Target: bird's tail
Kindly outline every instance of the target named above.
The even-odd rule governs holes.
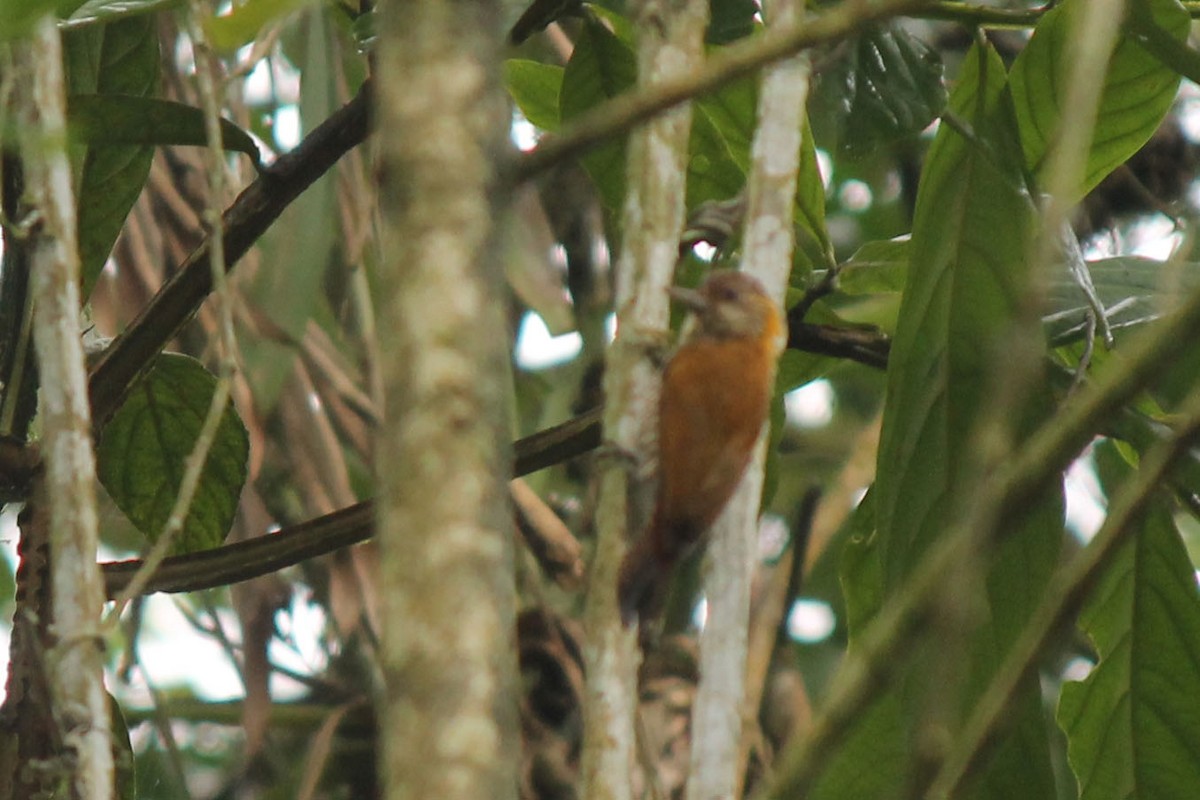
[[[623,559],[618,576],[618,598],[622,622],[628,628],[638,617],[644,622],[656,616],[664,605],[669,564],[663,564],[649,536],[643,536],[632,546]]]

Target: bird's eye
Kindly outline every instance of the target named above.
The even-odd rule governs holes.
[[[718,295],[720,300],[733,302],[737,300],[739,296],[739,292],[736,288],[729,286],[724,286],[719,289]]]

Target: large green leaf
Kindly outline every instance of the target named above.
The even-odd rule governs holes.
[[[1123,256],[1098,260],[1087,264],[1097,295],[1104,305],[1110,326],[1114,331],[1143,325],[1159,318],[1171,308],[1172,302],[1179,294],[1200,286],[1200,264],[1189,262],[1184,263],[1160,262],[1133,256]],[[1080,288],[1065,268],[1055,269],[1048,286],[1046,332],[1053,344],[1060,344],[1081,338],[1087,323],[1088,305]]]
[[[68,100],[68,120],[72,140],[85,145],[182,145],[207,146],[207,137],[203,111],[196,107],[156,98],[117,94],[72,95]],[[260,165],[260,152],[249,134],[223,117],[219,122],[224,148],[249,155],[256,165]]]
[[[636,81],[637,67],[634,52],[599,20],[589,15],[585,19],[570,60],[565,68],[560,97],[560,118],[565,123],[586,111],[632,87]],[[624,139],[602,143],[582,158],[582,163],[594,182],[606,206],[611,210],[619,209],[624,196],[626,160]]]
[[[1068,737],[1070,765],[1078,779],[1082,800],[1138,798],[1192,800],[1200,786],[1200,633],[1200,595],[1197,590],[1195,573],[1166,504],[1153,505],[1136,536],[1131,536],[1099,582],[1078,622],[1095,645],[1101,659],[1086,680],[1063,686],[1057,718]]]
[[[60,28],[66,30],[111,22],[127,17],[149,14],[182,4],[182,0],[88,0],[72,12],[68,18],[60,23]]]
[[[1077,200],[1142,147],[1161,123],[1174,100],[1180,76],[1147,51],[1131,35],[1121,38],[1110,60],[1092,144],[1087,159],[1084,180],[1075,193]],[[1069,31],[1075,24],[1075,14],[1093,13],[1085,0],[1065,0],[1041,18],[1032,38],[1013,64],[1011,86],[1026,166],[1036,177],[1043,167],[1060,122],[1061,108],[1065,91],[1064,76],[1070,56],[1066,47]],[[1174,0],[1142,0],[1137,6],[1147,5],[1156,23],[1180,41],[1187,36],[1190,22],[1188,13]]]
[[[154,148],[146,144],[126,145],[98,145],[87,146],[77,174],[78,226],[82,297],[87,298],[119,234],[127,215],[140,194],[149,173]],[[117,95],[146,98],[158,93],[159,50],[154,17],[146,15],[70,32],[64,35],[64,47],[68,68],[68,83],[71,95]],[[113,125],[118,126],[119,116],[114,116]]]
[[[919,133],[938,117],[946,104],[946,92],[942,79],[942,62],[937,52],[896,24],[886,24],[869,28],[837,51],[832,63],[824,65],[816,74],[812,109],[814,118],[831,127],[840,151],[853,156],[871,153],[881,146]]]
[[[989,48],[986,57],[974,49],[966,62],[950,107],[971,123],[980,141],[970,142],[944,125],[929,152],[921,179],[900,321],[890,355],[888,397],[881,436],[878,515],[890,585],[894,585],[913,565],[945,522],[943,502],[955,493],[963,477],[957,469],[986,398],[987,383],[1006,334],[1016,316],[1015,299],[1026,273],[1026,251],[1036,217],[1028,195],[1022,191],[1020,164],[1004,155],[1013,152],[1011,123],[1004,100],[1004,65]]]
[[[556,131],[559,126],[559,100],[565,70],[561,67],[523,59],[510,59],[504,63],[505,84],[509,93],[527,120],[538,128],[547,131]]]
[[[857,717],[846,740],[823,769],[809,796],[813,800],[839,800],[843,798],[891,798],[900,796],[899,789],[907,779],[906,766],[912,752],[903,721],[906,712],[899,689],[893,686]],[[878,538],[875,534],[875,492],[871,489],[850,516],[845,546],[841,550],[838,569],[839,579],[845,600],[850,651],[858,647],[858,639],[886,602]],[[871,769],[861,768],[869,762]]]
[[[969,52],[950,103],[955,115],[969,123],[975,135],[970,142],[949,126],[942,126],[925,162],[916,206],[907,279],[888,370],[888,401],[884,412],[875,491],[880,555],[888,593],[900,591],[908,574],[977,490],[976,436],[982,413],[990,407],[997,364],[1013,325],[1020,319],[1019,301],[1028,277],[1027,252],[1037,216],[1024,186],[1015,125],[1008,105],[1003,61],[990,47]],[[991,612],[972,634],[962,656],[969,660],[961,671],[970,678],[943,702],[964,715],[1025,623],[1052,570],[1062,534],[1061,499],[1049,490],[1045,499],[1028,507],[1024,521],[1008,533],[987,572],[985,601]],[[1026,680],[1019,691],[1013,726],[1005,735],[989,768],[979,778],[974,797],[1052,797],[1053,784],[1037,680]],[[1019,433],[1027,432],[1048,410],[1048,396],[1040,387],[1014,415]],[[918,666],[907,681],[905,725],[921,717],[926,705]],[[951,657],[924,653],[920,665]]]
[[[162,354],[147,375],[138,382],[104,429],[97,451],[99,479],[116,504],[152,543],[161,533],[179,492],[187,458],[191,453],[208,411],[217,380],[196,360],[179,354]],[[223,541],[233,521],[240,492],[247,476],[248,436],[234,408],[226,407],[180,536],[171,544],[174,553],[188,553],[217,546]]]
[[[1087,264],[1096,293],[1103,304],[1110,327],[1115,331],[1132,330],[1157,320],[1171,308],[1171,303],[1179,294],[1200,286],[1200,262],[1162,262],[1134,256],[1121,256],[1093,261]],[[911,242],[906,239],[867,242],[840,266],[838,290],[848,296],[896,295],[903,289],[907,274]],[[1059,346],[1082,339],[1088,324],[1087,317],[1090,307],[1082,290],[1064,264],[1054,266],[1048,281],[1044,322],[1046,337],[1052,345]]]

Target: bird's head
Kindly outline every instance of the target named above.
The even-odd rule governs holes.
[[[716,270],[711,273],[697,289],[686,289],[675,287],[669,289],[670,295],[695,315],[696,323],[691,335],[723,339],[741,337],[780,339],[783,329],[782,318],[775,304],[757,279],[745,273],[732,270]]]

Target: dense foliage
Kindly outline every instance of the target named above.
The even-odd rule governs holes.
[[[803,43],[812,71],[794,214],[796,247],[789,283],[791,337],[778,374],[763,508],[768,514],[756,602],[783,592],[783,611],[755,602],[761,672],[747,786],[788,797],[1193,798],[1200,792],[1200,450],[1187,444],[1200,425],[1200,268],[1193,251],[1196,94],[1200,56],[1187,40],[1195,3],[1131,0],[1096,89],[1094,123],[1067,79],[1080,56],[1072,38],[1090,12],[1086,0],[1047,7],[909,2],[899,17],[847,2],[810,8],[830,32]],[[204,14],[160,0],[25,1],[0,7],[0,43],[19,40],[42,12],[55,12],[63,30],[82,276],[92,334],[119,338],[89,366],[108,549],[139,553],[163,531],[220,375],[232,391],[184,524],[153,589],[174,592],[183,615],[238,668],[246,699],[235,707],[160,681],[140,660],[141,604],[111,642],[109,686],[128,723],[134,769],[123,778],[125,797],[376,797],[373,710],[376,640],[381,621],[370,534],[379,363],[396,343],[375,341],[371,301],[379,264],[366,117],[371,71],[377,12],[369,4],[254,1]],[[593,531],[599,380],[613,311],[610,254],[620,250],[628,125],[573,159],[529,167],[542,147],[571,138],[637,91],[637,33],[624,3],[535,3],[514,33],[502,76],[512,102],[516,185],[504,224],[510,319],[516,474],[528,476],[512,493],[524,545],[518,564],[523,796],[575,797],[581,739],[583,577]],[[676,278],[686,285],[740,257],[740,195],[752,158],[760,73],[731,69],[696,96],[687,163],[688,222]],[[680,576],[665,635],[642,669],[642,713],[658,785],[673,796],[686,771],[700,569]],[[36,441],[21,210],[21,163],[6,145],[3,163],[4,259],[0,282],[0,434],[19,444]],[[197,52],[224,74],[223,164],[240,197],[206,198],[205,117],[192,76]],[[707,46],[716,66],[770,41],[770,12],[747,0],[712,0]],[[217,358],[221,318],[206,300],[211,208],[223,208],[238,370]],[[836,623],[814,642],[788,627],[792,607],[827,609]],[[528,351],[538,323],[578,344],[548,366]],[[850,700],[829,691],[854,656],[870,677]],[[814,421],[795,410],[816,385],[831,404]],[[25,500],[17,468],[2,464],[5,503]],[[1091,499],[1109,511],[1103,526],[1072,511]],[[132,568],[106,565],[111,596],[125,586]],[[814,764],[797,755],[814,729],[824,735]],[[1078,150],[1062,155],[1063,130],[1087,132]],[[812,724],[832,700],[853,713]],[[13,662],[37,664],[27,641]]]

